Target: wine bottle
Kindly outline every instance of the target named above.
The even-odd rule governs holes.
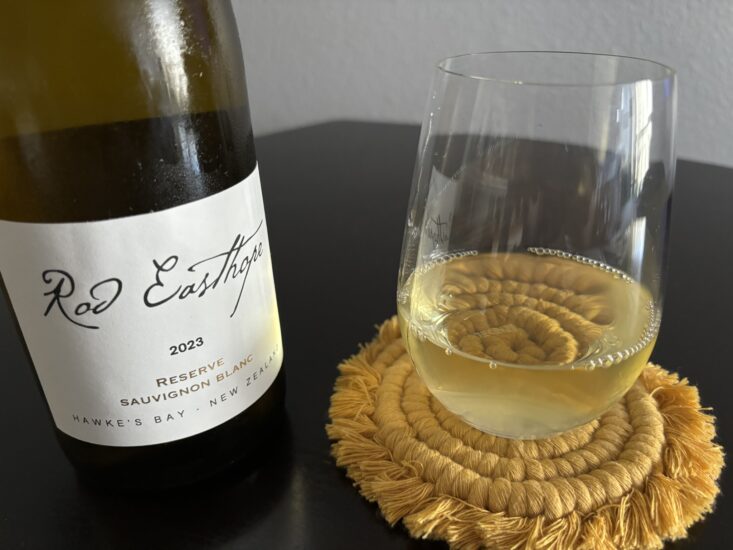
[[[268,451],[261,440],[281,418],[284,391],[281,336],[264,212],[248,104],[241,47],[229,0],[147,0],[143,2],[69,0],[62,2],[14,2],[4,7],[0,35],[0,264],[3,285],[65,453],[84,478],[128,488],[175,485],[208,476],[236,460]]]

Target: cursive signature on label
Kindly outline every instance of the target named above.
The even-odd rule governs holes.
[[[122,280],[112,277],[99,282],[92,286],[89,291],[89,300],[79,302],[76,306],[73,305],[72,296],[75,292],[76,286],[74,279],[68,272],[58,269],[52,269],[43,271],[42,276],[44,282],[52,286],[50,290],[44,292],[44,296],[51,296],[43,316],[47,316],[55,306],[67,320],[81,327],[91,329],[98,329],[99,326],[84,323],[89,315],[98,315],[109,309],[122,292]]]
[[[191,263],[185,268],[181,266],[181,256],[176,254],[169,255],[163,259],[153,259],[153,281],[145,290],[142,297],[144,305],[149,308],[159,307],[175,299],[203,298],[206,294],[235,280],[240,283],[235,303],[229,316],[233,317],[239,307],[252,266],[264,255],[264,241],[258,238],[264,224],[263,219],[249,237],[238,233],[227,250]],[[91,286],[87,296],[80,297],[81,292],[73,276],[67,271],[60,269],[48,269],[42,272],[42,281],[48,285],[43,295],[50,298],[43,315],[47,316],[56,309],[63,317],[75,325],[88,329],[99,329],[93,316],[100,315],[111,307],[122,293],[123,283],[119,277],[110,277]]]
[[[252,266],[263,254],[263,242],[255,239],[263,225],[262,220],[256,230],[248,237],[238,234],[228,250],[190,264],[184,273],[194,273],[198,275],[196,281],[185,284],[168,283],[169,278],[166,274],[174,272],[179,264],[179,256],[171,255],[161,262],[152,260],[156,270],[155,282],[146,289],[143,298],[145,305],[150,308],[162,305],[174,298],[182,300],[192,297],[202,298],[207,292],[236,279],[241,277],[240,289],[230,317],[236,313]]]

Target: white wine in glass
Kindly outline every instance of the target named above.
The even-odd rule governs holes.
[[[547,437],[598,418],[631,387],[650,357],[660,325],[662,281],[673,175],[674,73],[665,67],[644,60],[581,54],[510,52],[461,56],[440,63],[423,132],[406,230],[398,292],[398,313],[406,347],[422,379],[437,400],[468,423],[488,433],[513,438]]]

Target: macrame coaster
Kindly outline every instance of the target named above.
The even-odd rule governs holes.
[[[601,418],[569,432],[543,440],[510,440],[485,434],[464,423],[435,400],[418,377],[403,346],[396,317],[382,324],[378,336],[355,356],[342,363],[331,402],[328,432],[337,464],[345,469],[364,497],[377,503],[387,521],[394,526],[400,519],[413,537],[445,540],[454,548],[508,548],[569,549],[660,548],[664,540],[684,537],[689,526],[711,511],[718,490],[717,481],[723,465],[723,451],[713,440],[715,436],[714,418],[702,410],[697,389],[658,366],[649,364],[628,394]]]

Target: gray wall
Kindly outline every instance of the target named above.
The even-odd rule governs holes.
[[[423,113],[434,61],[461,52],[518,49],[593,51],[647,57],[675,67],[679,74],[678,152],[680,157],[733,166],[733,0],[249,0],[233,0],[245,52],[251,105],[256,132],[260,135],[280,130],[337,119],[419,122]]]

